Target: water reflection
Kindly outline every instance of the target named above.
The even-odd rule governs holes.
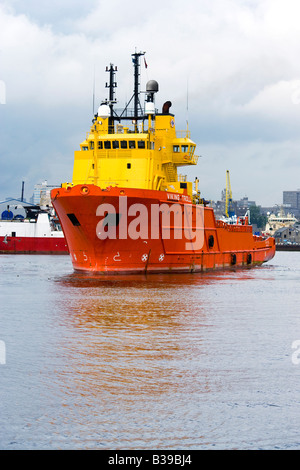
[[[53,279],[59,284],[71,287],[73,286],[81,288],[102,286],[107,288],[112,287],[122,286],[122,288],[143,286],[146,285],[150,288],[159,285],[162,287],[173,287],[202,285],[229,280],[244,280],[256,278],[259,272],[264,273],[275,268],[271,264],[253,268],[233,268],[226,270],[206,272],[207,273],[166,274],[156,274],[118,275],[102,275],[90,273],[83,273],[75,272]]]
[[[258,448],[282,443],[283,447],[298,445],[299,409],[298,403],[300,370],[290,362],[291,342],[299,337],[299,288],[300,262],[294,253],[289,258],[285,253],[271,264],[254,269],[202,274],[108,277],[76,274],[65,258],[55,257],[2,258],[2,289],[6,294],[1,311],[2,339],[7,341],[8,363],[1,371],[1,418],[3,447],[145,449],[214,448]]]
[[[82,393],[88,392],[95,396],[100,393],[119,394],[131,401],[136,393],[136,400],[141,400],[144,395],[152,400],[154,396],[168,393],[176,393],[180,382],[184,381],[184,386],[195,383],[193,368],[193,358],[198,357],[203,353],[201,328],[211,327],[200,299],[190,291],[191,282],[202,289],[211,280],[203,278],[197,280],[191,276],[163,276],[112,278],[79,275],[75,273],[56,280],[56,289],[62,317],[58,320],[64,325],[69,340],[57,346],[76,370],[77,383]]]
[[[151,401],[155,395],[178,393],[181,388],[187,393],[208,393],[211,389],[211,381],[206,380],[206,362],[213,350],[213,332],[216,327],[214,309],[216,305],[220,315],[220,286],[233,282],[242,283],[257,277],[251,270],[238,270],[227,272],[196,274],[133,276],[101,276],[74,273],[54,279],[59,311],[59,322],[64,327],[67,337],[57,348],[67,358],[67,362],[76,372],[76,388],[79,393],[88,393],[95,397],[100,393],[121,394],[124,400],[140,400],[144,397]],[[218,388],[221,384],[213,384]],[[73,383],[68,387],[74,387]]]

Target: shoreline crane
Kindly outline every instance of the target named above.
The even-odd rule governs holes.
[[[232,194],[230,180],[229,170],[227,170],[226,173],[226,190],[225,209],[225,213],[226,217],[231,217],[235,215],[235,213],[233,205]]]

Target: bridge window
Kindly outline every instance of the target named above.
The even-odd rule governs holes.
[[[108,140],[106,141],[99,141],[98,144],[98,149],[120,149],[128,149],[126,148],[133,149],[137,148],[140,149],[144,149],[148,148],[154,149],[154,142],[150,142],[145,140],[141,140],[137,141],[133,140],[126,141],[128,140],[116,140],[112,141]],[[82,146],[82,150],[88,150],[88,146]],[[91,142],[91,145],[93,145],[93,142]]]
[[[88,149],[88,146],[82,146],[82,150],[85,151],[89,150]]]
[[[178,153],[180,149],[179,145],[173,145],[173,152]]]
[[[181,151],[185,153],[189,152],[188,151],[188,145],[182,145],[181,147]]]

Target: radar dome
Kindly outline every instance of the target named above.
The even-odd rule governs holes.
[[[154,93],[158,92],[159,87],[158,82],[154,80],[151,80],[147,82],[146,87],[146,92],[149,92]]]
[[[110,115],[110,107],[108,105],[104,104],[103,104],[99,106],[98,111],[98,116],[103,119],[105,119],[109,117]]]

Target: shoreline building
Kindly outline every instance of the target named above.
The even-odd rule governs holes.
[[[51,189],[52,189],[58,186],[56,185],[48,185],[47,179],[41,183],[35,185],[32,197],[31,196],[30,201],[32,204],[46,206],[52,206],[50,192],[51,194]]]
[[[300,189],[293,191],[283,191],[283,207],[287,209],[288,209],[288,211],[293,213],[294,216],[299,218],[300,216]]]

